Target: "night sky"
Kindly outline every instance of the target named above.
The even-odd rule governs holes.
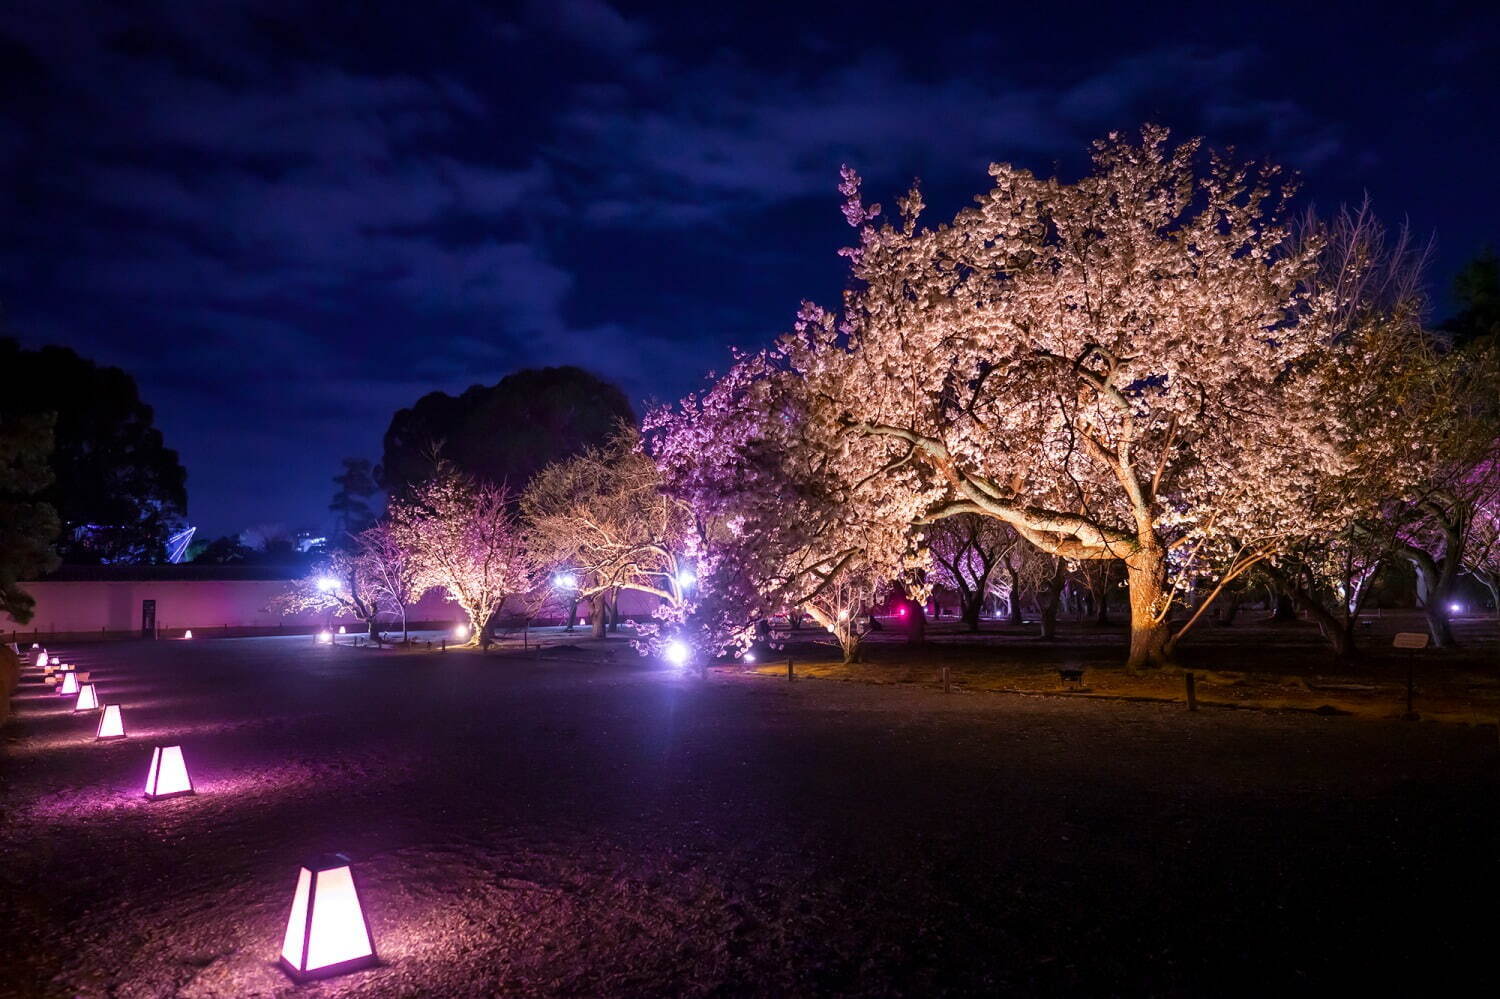
[[[1369,193],[1380,215],[1438,240],[1430,282],[1441,315],[1452,274],[1485,243],[1500,242],[1497,184],[1500,22],[1495,5],[1202,4],[1154,11],[1140,4],[848,5],[609,5],[602,0],[561,0],[516,6],[433,3],[9,3],[0,8],[0,166],[5,190],[0,295],[8,331],[29,345],[57,342],[132,372],[189,472],[189,521],[211,536],[266,522],[321,528],[341,457],[378,457],[391,412],[435,388],[455,392],[523,366],[577,363],[618,381],[634,401],[676,398],[726,361],[728,345],[758,346],[788,326],[802,297],[835,303],[844,273],[836,251],[849,240],[835,189],[840,162],[856,166],[873,198],[889,202],[919,175],[935,220],[986,188],[992,159],[1077,177],[1090,139],[1151,120],[1302,172],[1307,196],[1326,209]]]

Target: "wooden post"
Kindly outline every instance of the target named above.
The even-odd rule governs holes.
[[[949,666],[945,665],[942,668],[942,683],[944,694],[951,693],[951,679]]]
[[[1403,719],[1409,721],[1417,721],[1419,717],[1414,709],[1414,666],[1417,650],[1425,648],[1430,637],[1428,633],[1399,633],[1394,637],[1393,648],[1407,651],[1406,662],[1407,667],[1406,700],[1406,709]]]
[[[441,647],[439,651],[446,652],[446,637],[443,637],[441,641]]]
[[[793,659],[789,658],[787,662],[787,678],[789,682],[795,681],[794,666]]]
[[[1195,687],[1196,681],[1195,674],[1188,671],[1185,675],[1186,698],[1189,711],[1197,711],[1196,691]]]

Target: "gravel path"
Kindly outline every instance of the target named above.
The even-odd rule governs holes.
[[[91,724],[33,682],[22,683],[0,757],[0,996],[639,996],[1033,994],[1219,994],[1420,982],[1425,991],[1450,990],[1489,962],[1497,878],[1500,754],[1494,729],[1142,705],[720,675],[681,681],[622,651],[614,663],[460,653],[407,655],[312,646],[305,637],[82,645],[57,651],[95,674],[103,700],[124,703],[129,740],[96,745]],[[299,989],[274,967],[299,860],[332,849],[354,857],[383,966]],[[152,743],[182,744],[200,794],[151,803],[139,795]]]

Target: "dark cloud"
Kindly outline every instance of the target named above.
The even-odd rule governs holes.
[[[1314,193],[1327,202],[1369,189],[1399,214],[1407,191],[1478,180],[1481,157],[1442,155],[1442,128],[1472,144],[1475,124],[1459,112],[1482,86],[1493,17],[1452,30],[1435,16],[1389,27],[1390,37],[1297,9],[1306,37],[1340,29],[1339,42],[1310,52],[1271,15],[1206,14],[1174,34],[1148,11],[1009,10],[961,24],[872,10],[857,20],[814,7],[629,8],[599,0],[531,0],[492,11],[457,4],[375,5],[344,12],[272,0],[225,4],[18,2],[0,10],[0,180],[11,194],[0,261],[0,297],[12,328],[29,341],[58,340],[135,372],[190,469],[191,516],[216,533],[253,521],[317,522],[338,457],[375,453],[389,413],[430,389],[460,390],[526,364],[580,363],[618,380],[634,398],[676,396],[725,359],[728,343],[757,344],[783,327],[801,297],[834,298],[843,278],[834,251],[847,238],[833,190],[839,163],[855,163],[881,198],[920,174],[936,212],[955,209],[985,185],[984,165],[1007,158],[1041,171],[1082,169],[1089,138],[1152,119],[1329,179]],[[1415,199],[1417,224],[1477,233],[1472,212],[1434,195]],[[1389,108],[1402,108],[1407,135],[1394,127]]]

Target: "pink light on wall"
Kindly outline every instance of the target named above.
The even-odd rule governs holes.
[[[302,866],[299,873],[282,949],[280,963],[289,976],[299,982],[349,972],[378,963],[372,939],[364,916],[348,858],[341,854],[330,854]]]
[[[185,764],[185,760],[180,746],[156,747],[154,749],[145,787],[145,797],[153,801],[183,795],[194,795],[195,791]]]
[[[121,708],[119,704],[106,704],[103,709],[96,735],[96,740],[105,740],[124,739],[126,735]]]

